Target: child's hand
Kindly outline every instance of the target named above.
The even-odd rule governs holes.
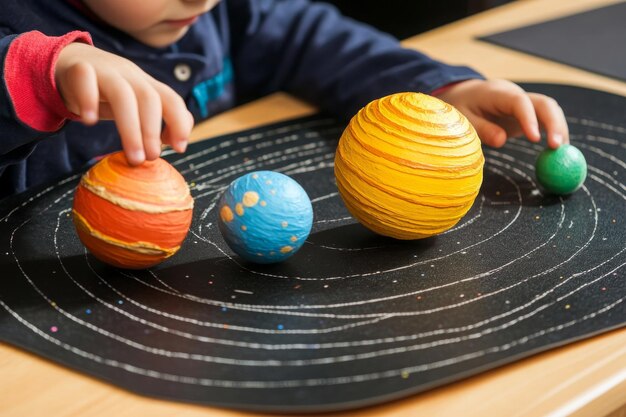
[[[550,148],[556,148],[562,144],[569,143],[569,132],[563,111],[555,100],[545,95],[534,93],[527,93],[517,85],[511,82],[503,80],[469,80],[454,85],[442,92],[438,97],[454,106],[468,118],[475,128],[482,142],[490,146],[499,147],[505,144],[507,138],[518,136],[523,133],[533,142],[541,141],[539,126],[547,133],[547,143]]]
[[[122,146],[129,164],[140,165],[145,160],[153,160],[159,157],[162,144],[168,144],[178,152],[184,152],[193,124],[193,117],[180,96],[168,86],[154,79],[129,60],[88,45],[73,42],[62,50],[57,61],[55,71],[56,84],[68,110],[78,115],[85,124],[92,125],[100,119],[114,119],[121,138]],[[165,121],[165,130],[161,131],[163,121]]]

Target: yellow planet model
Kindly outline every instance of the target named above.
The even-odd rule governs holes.
[[[341,136],[335,156],[335,174],[340,195],[351,214],[365,226],[379,234],[405,240],[426,238],[443,232],[454,226],[471,208],[482,184],[484,160],[479,137],[468,119],[452,106],[432,96],[411,92],[394,94],[372,101],[355,115]]]

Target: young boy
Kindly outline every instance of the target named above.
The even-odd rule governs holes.
[[[120,143],[131,165],[158,158],[163,143],[182,153],[194,123],[250,99],[279,90],[287,91],[347,120],[371,100],[399,91],[417,91],[433,94],[457,107],[470,119],[485,145],[502,146],[508,137],[523,133],[532,141],[540,141],[540,127],[546,131],[550,148],[569,141],[564,114],[553,98],[525,92],[515,84],[502,80],[487,81],[469,68],[449,66],[402,47],[393,38],[339,15],[332,6],[302,0],[217,0],[12,0],[4,3],[0,21],[0,68],[3,80],[0,87],[0,198],[78,170],[94,157],[120,149]]]

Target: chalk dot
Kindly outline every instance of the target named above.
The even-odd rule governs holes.
[[[90,313],[91,315],[92,311],[91,309],[87,309],[86,308],[85,313],[89,315]]]
[[[565,309],[570,309],[571,306],[568,304],[566,306],[565,304]]]
[[[50,329],[51,332],[56,333],[58,331],[58,327],[56,326],[52,326]]]
[[[123,303],[123,300],[119,300],[116,302],[120,305],[124,304]]]
[[[253,191],[249,191],[245,193],[244,192],[243,200],[242,198],[243,204],[247,207],[252,207],[256,205],[258,203],[259,199],[259,194]]]
[[[233,220],[234,216],[232,211],[230,207],[226,205],[222,207],[220,211],[220,215],[221,219],[225,222],[230,222]]]
[[[327,288],[329,288],[329,286],[330,285],[326,284],[322,287]]]
[[[237,203],[235,207],[235,211],[239,216],[243,216],[244,212],[244,209],[242,204],[241,203]]]
[[[278,330],[283,330],[284,328],[285,327],[281,324],[280,323],[277,327]]]
[[[402,371],[401,376],[403,379],[407,379],[409,376],[410,375],[409,372],[405,371]]]
[[[227,311],[227,307],[222,307],[221,310],[222,312],[226,312]]]

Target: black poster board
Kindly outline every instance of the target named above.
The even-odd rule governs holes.
[[[617,4],[541,23],[482,37],[480,39],[495,44],[535,55],[603,75],[626,81],[626,55],[625,51],[626,39],[626,2],[621,2]]]
[[[625,98],[587,89],[554,85],[524,85],[528,89],[557,97],[568,115],[573,143],[583,151],[590,167],[585,187],[566,199],[542,193],[535,184],[533,163],[542,146],[514,138],[502,149],[486,149],[485,181],[473,208],[455,228],[431,239],[405,243],[374,235],[351,219],[338,196],[333,175],[334,148],[344,126],[320,115],[255,129],[191,145],[185,155],[165,155],[190,182],[196,203],[192,228],[180,252],[163,264],[146,271],[124,271],[105,266],[83,250],[70,219],[72,195],[81,173],[62,181],[0,202],[0,339],[81,372],[149,396],[240,409],[279,412],[331,411],[375,404],[430,389],[583,338],[623,326],[626,321],[626,141]],[[262,266],[245,263],[233,255],[217,232],[215,202],[233,178],[259,168],[280,171],[299,181],[312,199],[315,216],[312,234],[300,252],[280,265]]]

